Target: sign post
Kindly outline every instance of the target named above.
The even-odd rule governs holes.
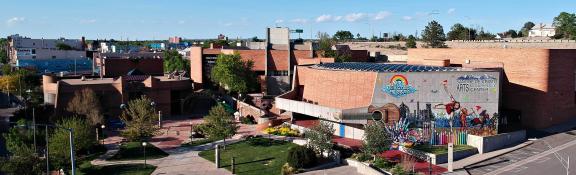
[[[448,170],[449,172],[453,172],[453,150],[454,152],[453,147],[454,147],[453,143],[448,143]]]

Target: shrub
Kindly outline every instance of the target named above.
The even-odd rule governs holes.
[[[272,140],[267,138],[259,137],[249,137],[251,138],[247,138],[248,143],[253,146],[269,146],[271,144]]]
[[[288,156],[287,161],[289,165],[295,168],[308,168],[314,166],[316,162],[316,156],[315,152],[311,149],[303,146],[292,147],[288,152]]]
[[[383,169],[388,169],[393,167],[395,163],[389,162],[386,160],[382,158],[378,157],[377,157],[373,164],[376,167]]]
[[[369,160],[373,157],[370,155],[362,152],[360,153],[359,153],[352,155],[352,157],[361,162],[364,162]]]
[[[247,116],[249,117],[242,117],[240,118],[240,122],[243,124],[247,124],[252,125],[256,123],[257,122],[255,122],[253,117]]]
[[[282,169],[281,174],[284,175],[292,175],[296,173],[297,172],[295,168],[291,167],[288,163],[285,163],[282,167]]]
[[[403,167],[401,166],[403,165],[398,164],[394,166],[391,170],[392,174],[395,175],[407,175],[407,174]]]

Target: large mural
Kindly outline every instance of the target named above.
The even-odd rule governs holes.
[[[372,101],[367,112],[388,123],[387,129],[393,136],[396,142],[409,144],[417,142],[427,142],[431,144],[446,144],[450,142],[458,144],[466,144],[466,135],[471,134],[484,136],[497,134],[498,111],[500,91],[499,72],[483,71],[456,71],[452,72],[423,72],[379,73],[377,78]]]

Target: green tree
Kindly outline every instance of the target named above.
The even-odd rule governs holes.
[[[232,114],[228,113],[224,107],[224,106],[219,104],[215,106],[210,110],[208,115],[204,117],[204,122],[201,127],[204,134],[205,134],[211,139],[224,139],[224,145],[227,138],[229,138],[235,135],[239,127],[234,121]]]
[[[416,38],[413,35],[409,35],[406,41],[405,47],[408,48],[417,48]]]
[[[21,174],[26,175],[41,174],[43,169],[43,163],[39,157],[35,155],[35,151],[33,147],[33,139],[32,130],[29,128],[17,127],[19,128],[11,128],[8,133],[1,134],[5,141],[6,148],[10,154],[10,156],[5,158],[0,158],[0,172],[4,172],[10,174]],[[25,120],[18,120],[18,126],[27,124]]]
[[[476,38],[478,40],[494,40],[496,36],[496,35],[489,32],[485,32],[483,31],[485,30],[481,29]]]
[[[505,32],[504,33],[505,37],[512,38],[517,38],[518,36],[518,34],[515,30],[511,29]]]
[[[216,60],[216,63],[211,72],[211,77],[212,81],[219,85],[228,91],[237,93],[242,94],[256,90],[258,84],[255,73],[252,71],[253,65],[253,61],[249,60],[245,61],[241,59],[241,56],[237,53],[229,55],[227,54],[220,54]]]
[[[395,34],[392,36],[392,40],[395,41],[405,41],[406,39],[406,37],[402,34]]]
[[[97,95],[92,89],[88,88],[83,88],[85,89],[75,91],[74,96],[70,101],[66,109],[67,111],[77,115],[86,116],[87,120],[92,126],[96,126],[97,124],[101,124],[104,122],[104,118],[102,114],[102,109],[101,104]]]
[[[529,21],[525,23],[524,24],[519,33],[522,33],[522,36],[526,37],[529,36],[529,31],[536,25],[533,22]]]
[[[364,134],[362,151],[367,154],[373,155],[375,159],[375,155],[384,151],[390,148],[391,143],[391,139],[389,134],[386,130],[383,123],[380,121],[375,121],[365,125],[364,129],[365,133]]]
[[[576,14],[573,13],[561,12],[558,16],[554,18],[554,20],[553,24],[556,28],[556,35],[558,35],[554,38],[576,39]]]
[[[354,39],[354,38],[353,34],[349,31],[346,31],[341,30],[337,31],[334,35],[334,38],[339,41],[348,41]]]
[[[60,50],[73,50],[73,48],[71,46],[64,43],[57,43],[56,46],[57,49]]]
[[[427,46],[433,48],[443,48],[447,47],[444,42],[446,41],[446,37],[444,33],[443,27],[437,22],[436,21],[432,21],[427,25],[422,33],[422,40],[427,43]]]
[[[2,74],[5,75],[10,75],[12,72],[12,66],[9,64],[3,64],[2,67]]]
[[[465,27],[461,24],[459,23],[457,23],[452,26],[450,31],[447,34],[447,40],[470,40],[475,38],[474,36],[476,32],[475,30]]]
[[[95,138],[95,131],[87,121],[80,117],[75,116],[71,117],[65,118],[55,124],[61,128],[72,128],[74,135],[74,149],[75,153],[85,152],[90,150],[96,143]],[[69,131],[64,129],[55,129],[49,140],[49,147],[50,151],[51,163],[55,168],[59,169],[61,168],[66,169],[70,163]]]
[[[44,169],[43,162],[39,157],[34,154],[34,150],[30,146],[25,146],[20,148],[17,152],[11,152],[12,155],[8,158],[0,158],[0,171],[10,174],[19,175],[33,175],[42,174]]]
[[[333,134],[335,131],[333,124],[330,122],[324,121],[320,121],[318,125],[315,126],[304,132],[304,137],[309,140],[308,141],[307,146],[315,151],[318,155],[322,155],[322,153],[327,152],[330,154],[332,153],[333,144],[332,139]]]
[[[0,49],[0,63],[4,64],[8,63],[8,58],[6,50],[2,49]]]
[[[168,50],[164,52],[164,58],[163,62],[164,66],[164,70],[165,72],[169,72],[187,70],[190,68],[190,63],[188,59],[183,59],[182,55],[179,54],[177,50]]]
[[[122,135],[132,141],[141,141],[146,140],[152,137],[157,134],[160,128],[157,124],[158,120],[153,108],[150,104],[151,104],[152,100],[145,96],[141,96],[140,98],[129,101],[127,108],[124,109],[122,114],[120,118],[126,125],[125,129],[122,131]]]
[[[251,41],[254,42],[262,42],[264,41],[260,39],[256,36],[252,37]]]

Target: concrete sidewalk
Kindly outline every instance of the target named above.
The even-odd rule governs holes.
[[[451,173],[446,173],[449,174],[455,174],[453,173],[461,174],[463,173],[468,174],[464,168],[464,167],[472,165],[492,158],[517,150],[532,144],[534,142],[532,141],[527,141],[522,143],[515,146],[490,152],[488,153],[480,154],[476,154],[467,158],[456,161],[453,162],[453,168],[455,171]],[[448,167],[447,163],[443,164],[438,165],[446,168]]]

